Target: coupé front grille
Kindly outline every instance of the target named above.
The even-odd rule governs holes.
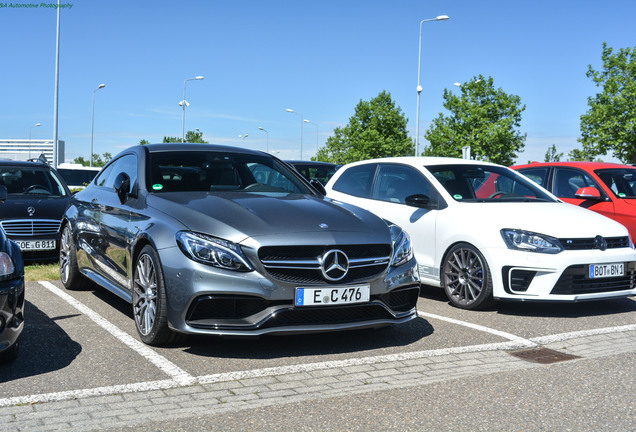
[[[632,262],[626,264],[625,276],[606,278],[591,279],[588,277],[589,265],[574,265],[567,268],[563,273],[552,290],[551,294],[569,295],[576,294],[585,294],[611,292],[634,289],[636,286],[636,263]]]
[[[390,262],[392,247],[387,244],[369,244],[367,245],[308,246],[269,246],[260,248],[258,254],[260,260],[268,274],[274,278],[284,282],[300,284],[349,283],[369,280],[379,275],[385,271]],[[345,277],[336,281],[329,281],[322,275],[320,259],[324,254],[333,249],[338,249],[347,255],[349,262],[349,268]]]
[[[61,220],[26,220],[22,219],[20,220],[7,220],[0,222],[5,232],[10,236],[39,236],[56,234],[60,231]]]
[[[566,250],[583,250],[598,249],[595,238],[563,238],[565,239],[558,239]],[[625,237],[605,237],[604,239],[607,243],[607,248],[609,249],[629,247],[629,239],[626,235]]]

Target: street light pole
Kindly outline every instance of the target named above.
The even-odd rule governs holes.
[[[267,137],[266,146],[266,152],[269,153],[269,149],[268,136],[268,131],[261,127],[258,127],[258,129],[266,133],[266,139]]]
[[[205,76],[197,76],[197,77],[186,79],[184,82],[183,99],[180,104],[181,105],[182,105],[183,112],[182,119],[182,143],[186,142],[185,141],[185,109],[187,104],[186,99],[186,87],[187,81],[194,80],[203,80]]]
[[[53,121],[54,125],[53,142],[54,147],[53,152],[53,167],[57,169],[58,161],[58,149],[59,145],[58,126],[58,119],[59,103],[58,99],[59,95],[59,62],[60,40],[60,13],[61,9],[60,4],[60,0],[57,1],[57,14],[56,37],[56,47],[55,70],[55,79],[54,102],[54,117]]]
[[[249,136],[248,135],[247,133],[243,135],[239,135],[239,138],[242,138],[242,143],[244,148],[244,146],[245,138]]]
[[[446,15],[442,15],[435,18],[422,20],[419,27],[419,36],[418,59],[418,73],[417,96],[417,103],[416,126],[416,147],[415,156],[419,156],[419,130],[420,108],[420,95],[422,90],[421,81],[421,56],[422,34],[422,25],[424,22],[435,21],[444,21],[450,18]]]
[[[105,84],[101,84],[93,91],[92,106],[92,110],[91,131],[91,138],[90,153],[90,157],[89,166],[92,167],[93,165],[93,143],[94,121],[94,107],[95,95],[96,91],[105,87]]]
[[[296,112],[294,110],[290,109],[286,109],[286,111],[292,113],[296,114],[300,116],[300,160],[303,160],[303,117],[302,113]]]
[[[31,157],[31,145],[32,147],[31,140],[31,133],[33,128],[41,126],[41,124],[39,123],[36,124],[30,127],[29,134],[29,154],[28,159],[32,158]]]
[[[304,123],[306,123],[314,125],[316,128],[316,156],[318,152],[318,125],[315,123],[314,123],[307,119],[303,119]]]

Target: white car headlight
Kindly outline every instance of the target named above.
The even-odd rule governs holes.
[[[4,252],[0,252],[0,281],[7,277],[13,275],[15,271],[15,267],[13,262],[9,255]]]
[[[184,254],[193,260],[224,269],[245,272],[253,270],[238,245],[232,242],[199,233],[180,231],[176,235],[177,242]]]
[[[397,267],[409,261],[413,256],[413,250],[412,248],[409,234],[396,225],[391,224],[389,227],[391,232],[393,245],[393,254],[391,262],[391,266]]]
[[[561,244],[557,239],[553,237],[532,232],[514,229],[503,229],[500,231],[506,245],[510,249],[549,254],[556,254],[564,250],[563,246]]]

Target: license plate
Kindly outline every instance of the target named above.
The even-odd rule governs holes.
[[[589,279],[601,278],[605,278],[616,277],[625,275],[624,263],[613,263],[609,264],[605,264],[589,265]]]
[[[22,250],[34,251],[41,250],[52,250],[56,248],[56,240],[29,240],[27,241],[16,241],[16,242]]]
[[[331,305],[350,304],[368,302],[370,298],[370,289],[369,285],[359,285],[355,286],[337,287],[309,288],[300,287],[296,288],[295,306],[318,306]]]

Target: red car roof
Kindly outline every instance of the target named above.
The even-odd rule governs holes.
[[[629,165],[624,165],[616,163],[597,162],[577,161],[572,162],[533,162],[529,164],[514,165],[514,166],[509,167],[514,169],[547,166],[559,166],[574,167],[583,168],[591,170],[613,168],[629,168],[636,169],[636,167]]]

